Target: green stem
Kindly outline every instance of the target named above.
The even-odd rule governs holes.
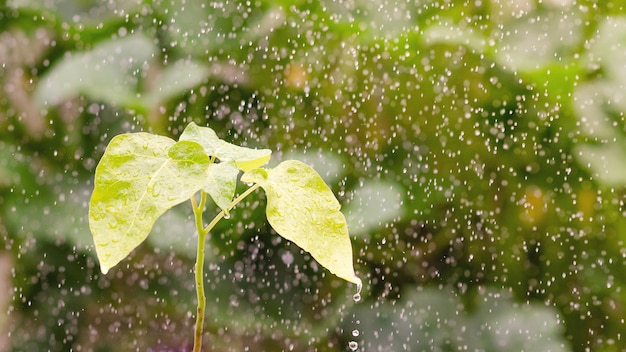
[[[205,252],[205,240],[208,232],[203,229],[202,215],[205,207],[207,193],[201,191],[200,204],[196,204],[195,196],[191,198],[192,205],[195,217],[195,222],[198,234],[197,257],[195,267],[195,279],[197,299],[197,314],[196,319],[193,352],[201,352],[202,340],[205,312],[206,298],[204,292],[204,287],[203,272]]]
[[[229,211],[233,208],[246,197],[260,186],[257,184],[255,184],[249,188],[230,203],[227,208],[227,211]],[[220,220],[225,216],[226,212],[223,210],[217,214],[209,224],[204,229],[208,234],[211,230],[217,223]]]
[[[195,196],[191,198],[192,205],[195,218],[195,223],[198,234],[197,257],[195,267],[195,279],[197,299],[197,312],[195,328],[194,343],[193,352],[201,352],[206,301],[206,297],[204,291],[204,276],[203,272],[205,252],[205,243],[206,237],[216,224],[220,220],[225,216],[226,212],[223,210],[215,216],[211,222],[204,228],[202,218],[205,207],[207,197],[207,193],[201,190],[199,205],[196,201]],[[256,183],[240,195],[230,203],[226,210],[229,211],[233,208],[251,193],[260,186]]]

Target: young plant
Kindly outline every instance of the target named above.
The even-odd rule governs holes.
[[[361,280],[355,275],[352,262],[352,250],[345,218],[340,211],[340,205],[332,192],[315,170],[301,162],[293,160],[284,161],[274,168],[260,168],[270,160],[271,151],[267,149],[253,149],[237,146],[219,139],[213,129],[198,126],[192,122],[185,129],[177,142],[167,137],[142,132],[118,135],[111,140],[95,172],[95,188],[90,201],[89,223],[101,269],[104,274],[130,254],[149,234],[155,222],[165,211],[186,200],[190,200],[194,214],[198,237],[195,279],[197,298],[197,310],[193,351],[201,351],[206,298],[204,292],[203,268],[206,236],[222,218],[229,218],[231,209],[259,187],[264,189],[267,199],[266,214],[268,221],[278,234],[310,253],[317,262],[339,277],[357,285],[357,296],[361,288]],[[222,210],[205,226],[202,218],[208,196]],[[238,197],[234,197],[240,170],[244,172],[240,180],[252,185]]]

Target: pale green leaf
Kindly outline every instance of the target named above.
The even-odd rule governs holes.
[[[346,198],[348,200],[344,207],[344,211],[347,217],[347,221],[352,235],[367,238],[374,230],[383,226],[401,217],[404,210],[402,201],[403,197],[402,192],[398,184],[392,182],[381,180],[366,180],[361,186],[350,193]]]
[[[622,139],[618,140],[623,143],[611,143],[600,145],[583,144],[577,145],[574,149],[579,162],[588,169],[596,180],[612,187],[623,187],[626,183],[626,150]]]
[[[591,45],[588,52],[584,58],[585,67],[601,67],[603,73],[602,77],[605,84],[614,85],[612,93],[616,94],[623,93],[623,83],[626,78],[626,68],[624,64],[626,57],[626,51],[622,50],[616,50],[616,48],[622,48],[626,40],[626,17],[622,16],[617,16],[613,17],[607,17],[599,20],[598,27],[593,38],[590,38]],[[622,99],[616,102],[623,108],[624,103]]]
[[[145,96],[145,104],[147,107],[154,108],[172,98],[177,96],[199,84],[208,77],[209,71],[208,67],[192,61],[186,60],[180,60],[175,63],[165,67],[163,71],[156,77],[154,86]]]
[[[211,164],[208,170],[208,178],[207,182],[203,188],[203,191],[209,194],[215,203],[228,215],[228,208],[234,196],[236,189],[237,178],[239,171],[233,160],[213,164]]]
[[[120,39],[108,40],[99,44],[91,51],[71,55],[62,59],[48,71],[40,80],[34,93],[34,102],[40,106],[55,105],[67,99],[84,94],[95,100],[101,101],[120,106],[132,106],[141,105],[140,101],[136,96],[136,90],[138,82],[136,71],[153,59],[157,48],[152,41],[143,35],[136,34]]]
[[[271,154],[271,150],[267,149],[253,149],[234,145],[220,139],[217,135],[211,128],[199,126],[191,122],[185,129],[178,140],[188,140],[196,142],[203,146],[206,153],[217,158],[222,161],[232,160],[236,163],[237,167],[243,171],[248,171],[264,165],[269,161]]]
[[[291,241],[308,252],[323,266],[336,275],[348,281],[361,285],[361,281],[354,273],[353,265],[352,248],[345,217],[340,211],[340,205],[332,192],[317,172],[307,165],[298,161],[291,160],[280,163],[275,169],[255,169],[245,173],[242,177],[242,182],[253,182],[258,184],[265,190],[267,197],[267,207],[266,212],[269,223],[281,236]]]
[[[496,50],[494,50],[495,58],[501,66],[514,72],[521,71],[534,71],[546,66],[556,63],[563,65],[574,54],[572,51],[583,37],[584,31],[580,23],[583,19],[580,15],[573,12],[570,16],[562,16],[560,8],[546,8],[539,17],[535,12],[514,20],[506,21],[502,27],[503,31]],[[495,48],[490,45],[485,48]]]
[[[96,170],[95,179],[95,188],[90,202],[89,215],[89,222],[102,272],[106,273],[109,269],[121,261],[148,236],[155,221],[168,209],[190,198],[206,184],[208,168],[211,162],[199,144],[192,142],[176,142],[169,138],[145,133],[135,133],[115,136],[109,144]]]
[[[477,52],[484,52],[487,44],[487,38],[483,37],[480,33],[469,28],[455,25],[454,21],[448,18],[441,18],[439,21],[423,30],[423,36],[422,36],[425,45],[431,45],[440,44],[451,45],[456,44],[465,46]]]

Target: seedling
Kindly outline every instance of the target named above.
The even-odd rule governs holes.
[[[352,262],[352,250],[345,217],[340,211],[340,205],[332,192],[315,170],[303,163],[295,160],[284,161],[274,168],[262,168],[270,159],[271,151],[267,149],[253,149],[237,146],[219,139],[213,129],[198,126],[192,122],[185,129],[177,142],[167,137],[142,132],[118,135],[111,140],[95,172],[95,188],[90,201],[89,223],[103,275],[125,258],[147,238],[155,222],[165,211],[187,200],[191,201],[198,238],[195,278],[197,298],[197,311],[193,352],[201,351],[206,299],[204,292],[203,268],[206,236],[222,218],[230,218],[230,210],[260,186],[265,191],[267,200],[266,215],[269,223],[278,234],[310,253],[317,262],[339,277],[357,285],[357,297],[361,288],[361,280],[355,275]],[[202,219],[208,196],[221,211],[205,226]],[[252,186],[235,198],[236,187],[240,171],[244,172],[240,180]]]

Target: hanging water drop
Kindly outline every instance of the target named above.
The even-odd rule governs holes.
[[[355,302],[359,302],[361,300],[361,296],[362,284],[358,283],[360,284],[357,284],[357,291],[353,296],[354,303]]]
[[[349,347],[351,351],[356,351],[358,348],[358,343],[355,341],[350,341],[348,344]]]

